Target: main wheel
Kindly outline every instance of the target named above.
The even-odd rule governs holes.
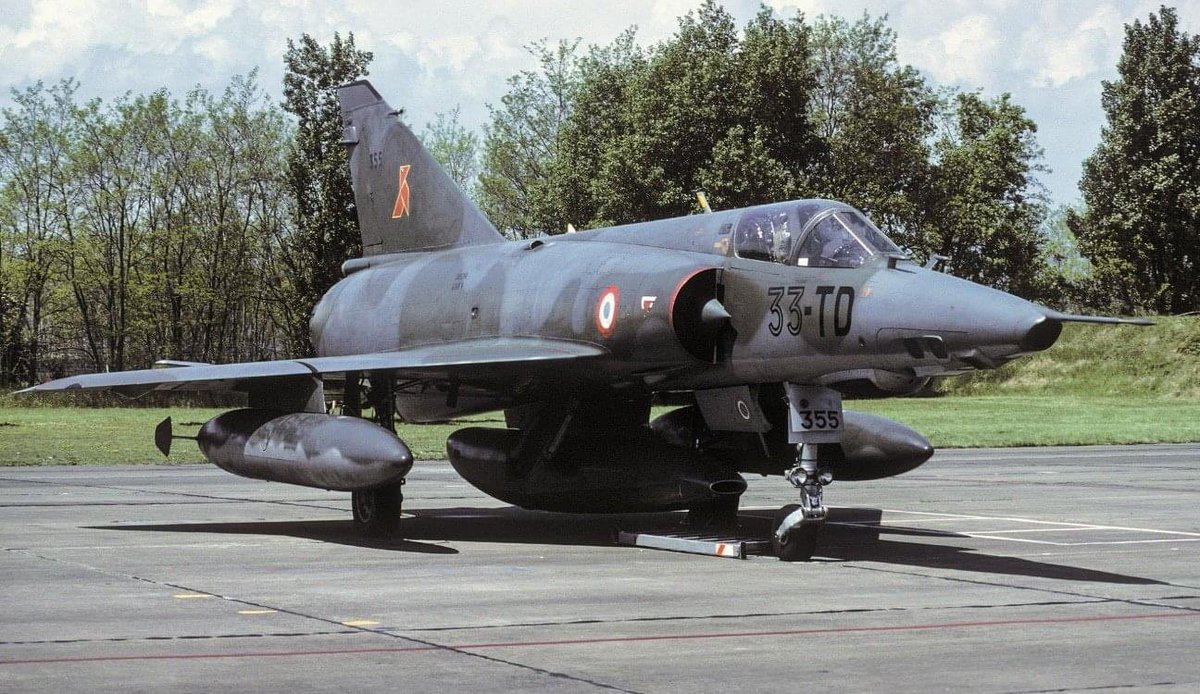
[[[772,535],[772,547],[777,557],[782,561],[790,562],[809,561],[815,553],[818,536],[823,523],[802,523],[794,526],[787,531],[781,539],[777,536],[777,530],[784,520],[801,506],[794,504],[785,506],[778,511],[775,517]]]
[[[402,486],[397,483],[372,489],[352,492],[352,508],[355,527],[362,534],[369,537],[385,537],[394,534],[398,529],[402,503]]]

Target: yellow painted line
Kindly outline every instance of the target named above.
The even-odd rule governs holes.
[[[362,627],[378,625],[380,623],[376,621],[366,620],[354,620],[350,621],[345,621],[341,623],[346,626],[357,627]]]
[[[277,612],[276,610],[268,609],[249,609],[247,610],[239,610],[237,614],[248,615],[255,615],[268,614]]]
[[[176,594],[172,596],[177,599],[206,599],[214,597],[214,596],[206,594]]]

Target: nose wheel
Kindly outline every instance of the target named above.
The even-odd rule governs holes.
[[[800,504],[791,504],[780,509],[775,516],[776,529],[771,538],[773,552],[782,561],[790,562],[807,561],[811,559],[815,552],[820,531],[824,522],[805,522],[794,518],[795,514],[804,512]]]
[[[824,486],[832,482],[832,474],[820,466],[818,459],[819,444],[804,444],[799,447],[797,465],[786,473],[786,479],[801,492],[801,503],[784,506],[776,515],[772,537],[772,546],[779,560],[792,562],[810,560],[815,552],[818,537],[828,515],[828,510],[823,501]]]

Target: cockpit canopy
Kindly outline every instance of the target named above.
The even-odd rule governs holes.
[[[861,266],[874,256],[900,252],[899,248],[858,211],[844,204],[826,200],[810,200],[798,202],[764,206],[748,210],[740,219],[734,236],[734,251],[738,257],[798,266],[852,268]]]

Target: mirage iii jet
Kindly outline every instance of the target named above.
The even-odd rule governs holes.
[[[499,500],[533,510],[592,513],[688,510],[688,521],[700,526],[735,526],[744,473],[777,474],[799,489],[799,503],[779,510],[771,542],[782,560],[808,560],[827,514],[822,492],[829,482],[885,478],[917,468],[934,453],[926,438],[898,422],[842,409],[841,393],[903,394],[921,387],[929,378],[992,368],[1053,345],[1066,322],[1137,322],[1123,319],[1067,315],[914,263],[858,210],[836,201],[809,199],[518,241],[507,240],[457,187],[369,83],[361,80],[338,89],[364,255],[344,262],[342,279],[319,301],[310,320],[315,358],[219,365],[166,362],[164,368],[71,377],[35,386],[30,391],[105,389],[133,396],[156,390],[219,390],[244,392],[249,407],[222,414],[203,425],[196,438],[206,459],[229,472],[259,479],[351,492],[355,524],[367,534],[391,533],[399,527],[401,488],[414,457],[393,431],[393,410],[408,422],[444,421],[474,413],[503,410],[507,428],[460,428],[447,441],[448,460],[465,480]],[[686,405],[651,420],[651,403],[663,395]],[[344,394],[344,416],[328,414],[325,385]],[[365,391],[381,423],[357,417]],[[168,419],[155,434],[164,453],[173,439]]]

